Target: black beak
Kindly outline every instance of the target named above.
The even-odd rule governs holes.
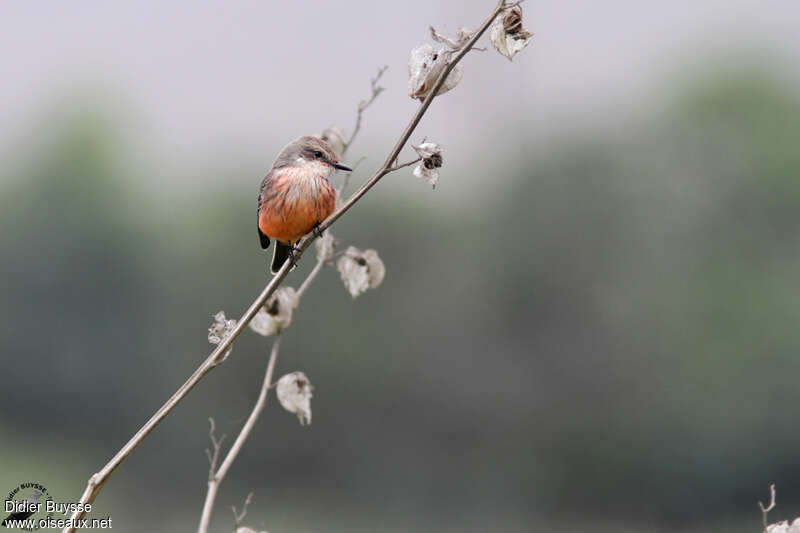
[[[337,162],[330,163],[334,168],[345,171],[352,172],[353,169],[347,166]]]

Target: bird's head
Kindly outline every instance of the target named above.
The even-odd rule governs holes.
[[[303,136],[290,143],[281,151],[272,167],[279,168],[289,166],[305,166],[309,164],[325,165],[331,167],[331,172],[335,169],[347,171],[352,171],[352,169],[340,163],[330,146],[324,141],[317,137],[309,136]]]

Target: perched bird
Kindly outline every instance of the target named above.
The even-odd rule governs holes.
[[[329,145],[317,137],[303,136],[284,147],[261,182],[258,204],[258,229],[262,249],[267,249],[272,237],[276,242],[271,268],[273,275],[281,268],[287,259],[294,263],[294,246],[301,238],[327,218],[335,210],[337,193],[328,178],[338,169],[348,171],[352,169],[340,163]]]

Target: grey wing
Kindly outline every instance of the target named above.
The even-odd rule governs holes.
[[[259,227],[258,220],[260,217],[260,211],[262,200],[263,189],[266,182],[269,177],[269,172],[262,181],[262,182],[258,199],[257,222],[258,231],[260,242],[262,249],[266,249],[270,246],[270,241],[269,237],[262,232]]]

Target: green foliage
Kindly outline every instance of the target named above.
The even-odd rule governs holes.
[[[459,209],[431,210],[431,195],[400,203],[377,191],[333,229],[339,239],[379,249],[389,271],[381,289],[352,303],[332,271],[318,281],[285,338],[286,363],[309,374],[316,385],[315,426],[301,434],[291,419],[268,413],[241,460],[249,468],[236,483],[267,497],[302,498],[277,489],[311,490],[318,506],[333,494],[371,506],[436,516],[456,508],[479,515],[584,512],[611,520],[641,516],[669,525],[708,521],[734,513],[750,513],[770,482],[777,482],[784,502],[797,501],[800,437],[797,420],[800,331],[800,248],[796,247],[800,213],[800,107],[796,90],[749,72],[735,72],[690,86],[665,119],[634,127],[624,139],[566,140],[549,154],[531,154],[499,170],[488,199],[481,197]],[[73,120],[49,135],[0,197],[3,253],[4,315],[0,331],[11,378],[0,392],[3,422],[32,435],[57,433],[84,449],[89,425],[108,438],[95,444],[103,459],[167,397],[209,349],[204,334],[212,314],[222,308],[232,316],[245,307],[266,280],[268,256],[259,251],[255,228],[255,186],[203,192],[201,187],[164,188],[165,210],[132,180],[138,170],[121,166],[113,127],[97,114]],[[263,341],[250,335],[237,342],[234,355],[159,432],[178,442],[167,460],[144,448],[141,477],[184,476],[201,491],[205,415],[231,420],[250,406],[265,361]],[[48,384],[24,416],[9,409],[28,389],[31,375]],[[44,427],[37,421],[57,402],[57,415]],[[69,415],[80,408],[92,422],[76,423]],[[268,465],[273,479],[258,474]]]

